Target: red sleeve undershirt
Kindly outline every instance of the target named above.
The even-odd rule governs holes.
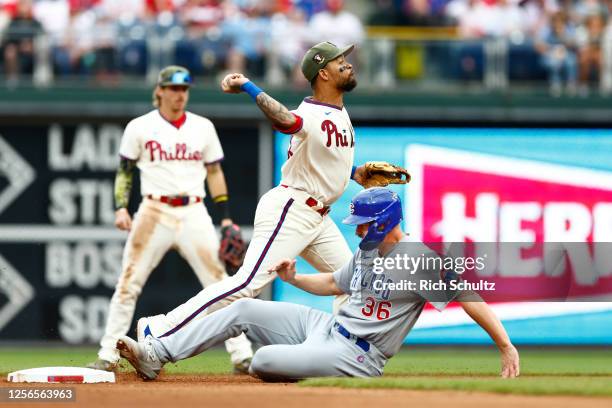
[[[298,132],[302,129],[303,125],[303,120],[301,116],[297,115],[294,113],[292,113],[296,120],[294,124],[290,127],[289,128],[281,129],[275,126],[273,126],[274,129],[282,133],[287,134],[294,134]]]

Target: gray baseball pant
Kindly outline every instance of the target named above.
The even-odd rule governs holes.
[[[334,327],[335,319],[333,315],[304,306],[290,303],[265,301],[247,298],[242,298],[224,308],[192,322],[171,335],[152,341],[155,351],[163,363],[174,362],[194,356],[223,341],[244,332],[251,341],[263,345],[254,355],[250,369],[251,374],[269,381],[296,380],[311,377],[339,376],[369,377],[382,375],[383,364],[375,356],[376,350],[371,350],[367,353],[352,341],[342,336]]]

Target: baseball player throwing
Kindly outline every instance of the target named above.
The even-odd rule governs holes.
[[[286,162],[282,168],[282,183],[261,197],[256,210],[253,236],[242,266],[235,275],[217,284],[208,286],[194,297],[165,315],[160,315],[139,319],[137,335],[142,340],[146,331],[157,337],[168,337],[183,329],[192,321],[221,308],[240,298],[257,296],[264,287],[273,281],[276,275],[266,272],[272,263],[282,258],[300,256],[321,272],[333,272],[348,262],[352,255],[348,245],[334,222],[327,216],[331,205],[343,194],[351,178],[363,185],[368,176],[365,166],[353,167],[356,138],[349,116],[343,105],[343,94],[355,88],[357,84],[352,65],[344,58],[355,48],[351,46],[341,49],[330,43],[326,42],[315,45],[305,55],[300,69],[313,88],[313,96],[305,98],[298,108],[292,112],[260,89],[242,74],[230,74],[222,80],[222,90],[227,93],[246,92],[278,130],[292,136]]]
[[[112,297],[105,331],[97,360],[88,367],[112,371],[120,357],[115,347],[118,338],[127,333],[133,317],[136,301],[151,272],[170,248],[176,248],[192,267],[203,286],[208,286],[220,281],[227,276],[218,258],[219,242],[209,214],[202,202],[205,196],[204,185],[205,179],[211,194],[223,217],[222,225],[232,225],[228,209],[227,187],[220,163],[224,156],[214,125],[207,119],[184,110],[188,101],[191,78],[186,68],[171,65],[161,71],[153,96],[153,105],[158,108],[128,123],[120,145],[120,165],[115,181],[116,227],[129,232],[122,260],[122,271]],[[250,342],[243,335],[236,339],[227,339],[226,346],[236,369],[246,371],[252,355]],[[142,201],[133,222],[127,210],[135,166],[140,168]]]
[[[310,377],[333,376],[369,377],[382,375],[386,361],[398,352],[405,338],[417,320],[428,300],[441,311],[451,299],[459,300],[464,310],[489,334],[501,353],[501,375],[506,378],[519,376],[519,356],[502,325],[487,304],[481,301],[470,302],[462,299],[473,299],[474,293],[458,292],[432,302],[429,293],[419,290],[380,290],[374,282],[389,284],[400,283],[410,276],[437,282],[441,280],[440,270],[421,268],[409,271],[398,266],[387,267],[383,273],[374,269],[375,259],[383,257],[384,262],[398,256],[420,257],[424,254],[436,255],[426,245],[413,241],[399,229],[403,211],[398,195],[387,189],[378,187],[362,191],[352,199],[351,213],[343,223],[357,225],[356,234],[362,238],[359,248],[349,261],[335,272],[311,275],[296,274],[295,260],[285,259],[270,267],[270,273],[308,292],[318,295],[350,294],[349,301],[341,306],[336,316],[300,305],[249,299],[242,299],[191,324],[173,335],[157,338],[148,335],[143,342],[137,342],[128,337],[123,337],[116,343],[122,354],[144,379],[155,379],[164,364],[181,360],[202,352],[219,342],[243,332],[253,341],[265,345],[254,354],[249,373],[265,380],[292,380]]]

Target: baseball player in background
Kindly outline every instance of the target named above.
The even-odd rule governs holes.
[[[139,319],[137,333],[139,340],[143,339],[146,331],[157,337],[167,337],[186,327],[192,321],[221,308],[240,298],[257,296],[263,288],[274,280],[275,275],[267,272],[268,266],[282,258],[301,256],[318,271],[330,273],[347,263],[352,254],[344,238],[336,225],[327,215],[332,204],[342,195],[351,179],[363,184],[367,176],[365,166],[353,167],[355,134],[348,114],[343,104],[343,95],[357,86],[353,67],[345,58],[355,48],[351,45],[341,49],[326,41],[316,45],[306,52],[301,65],[302,72],[311,85],[314,96],[305,98],[295,111],[291,111],[260,89],[241,73],[231,74],[222,79],[222,90],[227,93],[247,93],[271,122],[276,129],[292,137],[286,160],[283,166],[281,183],[261,197],[256,210],[253,235],[242,266],[236,274],[217,284],[209,286],[183,304],[166,314]]]
[[[112,297],[105,330],[97,360],[87,367],[104,370],[114,369],[120,357],[115,345],[119,337],[126,334],[131,324],[137,299],[151,272],[169,249],[176,248],[193,269],[203,286],[209,286],[227,277],[218,257],[219,242],[211,218],[203,204],[205,179],[213,201],[222,215],[221,226],[232,225],[228,207],[228,191],[221,165],[224,155],[215,127],[210,120],[185,110],[189,97],[190,75],[187,69],[177,66],[168,66],[160,72],[157,85],[153,93],[153,103],[156,109],[129,122],[123,135],[120,147],[120,164],[115,181],[115,227],[129,232],[123,255],[121,274]],[[247,372],[252,353],[250,341],[243,335],[235,339],[228,339],[225,344],[236,370]],[[127,210],[135,167],[139,167],[141,178],[141,192],[143,199],[133,220]]]
[[[155,379],[164,364],[185,359],[202,352],[219,342],[244,331],[252,341],[265,345],[255,353],[250,368],[250,373],[263,379],[276,381],[301,379],[309,377],[338,376],[371,377],[382,375],[386,361],[399,351],[406,336],[415,324],[427,301],[441,311],[450,300],[458,300],[467,314],[488,333],[499,349],[501,356],[501,374],[505,379],[519,376],[519,356],[500,321],[486,303],[473,292],[433,293],[429,291],[404,289],[385,290],[374,283],[399,284],[411,276],[413,281],[424,280],[434,283],[442,282],[441,270],[433,267],[426,268],[422,262],[417,269],[408,270],[393,262],[382,271],[374,269],[377,258],[380,266],[398,257],[438,256],[422,243],[414,241],[401,231],[402,207],[397,194],[385,188],[378,187],[361,191],[352,199],[350,214],[343,223],[357,225],[356,234],[362,238],[359,248],[346,264],[333,273],[296,275],[295,260],[285,259],[270,267],[270,274],[313,294],[324,296],[329,295],[350,294],[348,302],[342,305],[337,316],[300,305],[251,299],[242,299],[189,325],[173,335],[157,338],[146,336],[144,342],[137,342],[128,337],[123,337],[116,343],[122,354],[144,379]]]

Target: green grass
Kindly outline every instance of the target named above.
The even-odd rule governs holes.
[[[384,388],[430,390],[457,390],[539,395],[573,395],[612,396],[612,350],[566,349],[521,349],[521,377],[513,380],[498,379],[499,367],[499,356],[496,351],[477,348],[437,349],[407,348],[390,360],[385,369],[385,376],[381,378],[365,379],[342,378],[312,379],[299,383],[304,386],[328,386],[352,388]],[[27,368],[58,365],[81,366],[95,359],[96,348],[14,348],[0,347],[0,374]],[[166,372],[173,374],[227,374],[231,372],[229,358],[223,349],[214,349],[193,358],[166,366]]]
[[[521,377],[516,379],[505,380],[498,377],[500,368],[499,356],[496,350],[468,349],[406,349],[389,361],[386,368],[384,377],[368,379],[340,378],[330,378],[312,379],[301,382],[301,386],[319,386],[353,388],[390,388],[397,389],[478,391],[510,394],[612,396],[612,351],[601,350],[567,349],[559,350],[533,349],[519,350],[521,354]]]
[[[557,376],[525,377],[509,380],[505,380],[498,378],[467,378],[463,377],[458,378],[439,377],[384,377],[368,379],[342,378],[332,378],[310,379],[299,383],[303,386],[312,386],[329,387],[382,389],[441,390],[473,391],[490,392],[506,394],[553,395],[606,396],[612,396],[612,377],[561,377]]]
[[[407,348],[387,362],[384,374],[414,375],[497,375],[500,369],[499,354],[495,349],[467,348],[445,349],[411,349]],[[606,375],[612,377],[612,350],[566,349],[519,349],[521,360],[521,373],[529,376],[542,375],[570,375],[574,376],[585,375]]]
[[[40,348],[36,347],[28,348],[0,347],[0,374],[5,375],[10,372],[27,368],[51,366],[84,366],[96,359],[97,348],[84,347],[64,348]],[[228,374],[233,370],[228,355],[223,349],[214,349],[193,358],[182,361],[176,364],[167,364],[164,372],[178,374]],[[131,367],[124,370],[130,371]]]

